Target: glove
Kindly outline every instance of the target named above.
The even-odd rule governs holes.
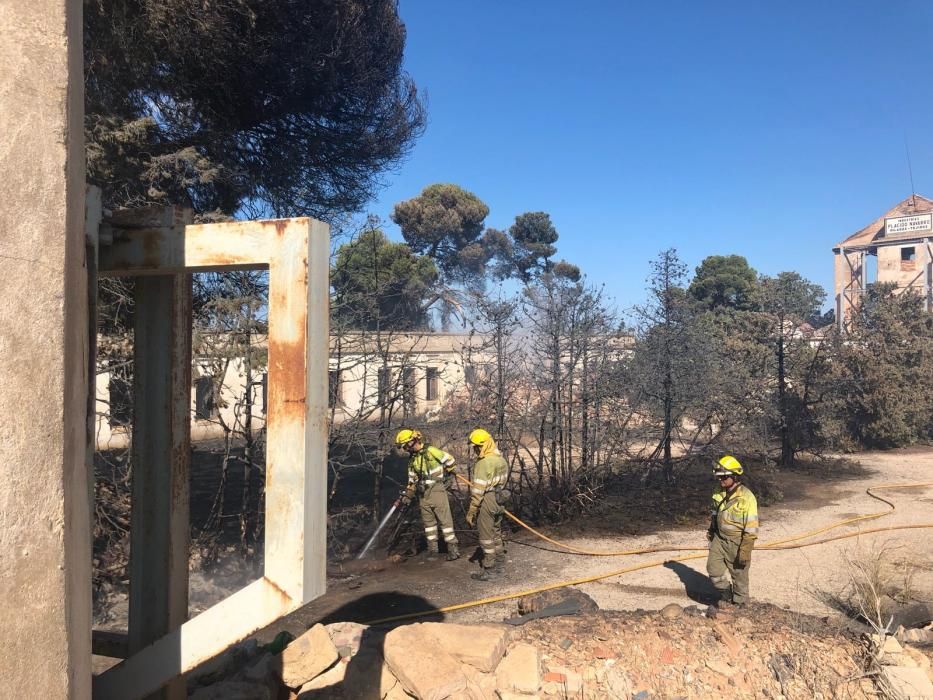
[[[471,508],[468,512],[466,516],[466,521],[469,527],[473,527],[476,517],[476,509]]]
[[[750,563],[752,550],[754,541],[752,540],[743,539],[740,545],[735,565],[737,569],[746,569]]]
[[[399,500],[403,507],[407,507],[411,504],[412,500],[412,495],[407,492],[403,492],[400,496]]]

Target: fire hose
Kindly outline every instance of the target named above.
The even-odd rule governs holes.
[[[573,553],[588,556],[624,556],[673,551],[703,552],[652,561],[587,577],[559,582],[521,591],[499,595],[447,606],[433,610],[403,614],[371,621],[367,624],[380,624],[418,618],[429,614],[444,613],[510,600],[564,587],[593,582],[663,565],[669,562],[680,562],[707,557],[706,547],[660,546],[609,552],[601,552],[583,549],[559,542],[536,530],[506,509],[504,514],[519,525],[544,541]],[[755,550],[778,551],[803,548],[863,535],[900,530],[933,528],[933,522],[926,523],[881,527],[833,536],[807,542],[799,542],[837,528],[856,523],[885,517],[896,511],[894,503],[874,493],[879,490],[894,489],[926,488],[933,486],[933,482],[886,484],[866,488],[866,495],[888,505],[888,510],[851,517],[793,536],[773,541],[757,546]],[[456,475],[459,480],[468,485],[473,485],[462,476]]]

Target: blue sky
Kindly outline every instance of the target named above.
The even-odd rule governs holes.
[[[489,226],[506,229],[519,212],[542,210],[550,213],[560,233],[559,256],[579,265],[592,283],[601,284],[622,308],[642,300],[649,261],[662,249],[675,246],[692,270],[707,254],[742,254],[762,274],[794,269],[832,292],[832,246],[910,194],[904,139],[909,143],[916,192],[933,195],[933,94],[927,79],[933,72],[933,3],[925,2],[562,2],[547,0],[447,2],[402,0],[399,11],[407,26],[406,68],[428,99],[429,129],[368,210],[387,220],[394,203],[417,195],[428,183],[454,182],[474,192],[490,206]],[[387,234],[400,240],[399,229],[388,221]]]

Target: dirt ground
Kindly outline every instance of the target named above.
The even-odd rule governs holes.
[[[698,549],[699,558],[682,562],[663,561],[689,552],[618,557],[587,557],[565,553],[525,532],[518,532],[510,541],[508,573],[496,583],[473,582],[469,574],[478,568],[465,557],[455,562],[426,562],[422,555],[399,562],[385,560],[332,566],[326,595],[262,632],[263,639],[285,628],[297,634],[318,621],[356,620],[364,623],[412,611],[426,611],[429,619],[457,621],[496,621],[514,615],[515,601],[501,602],[440,614],[437,608],[497,595],[519,592],[562,581],[580,579],[656,560],[661,565],[579,586],[605,610],[657,610],[671,602],[683,605],[706,602],[711,590],[705,574],[705,554]],[[751,572],[752,598],[787,610],[817,616],[840,616],[834,600],[845,588],[850,578],[848,561],[887,550],[893,562],[913,567],[912,599],[933,602],[933,548],[930,529],[918,529],[864,535],[822,545],[787,551],[755,551]],[[761,543],[782,539],[857,515],[885,511],[888,507],[865,494],[867,486],[933,481],[933,447],[848,455],[846,464],[779,473],[779,484],[785,498],[775,505],[761,507]],[[549,536],[572,545],[593,550],[614,551],[664,545],[705,547],[705,525],[685,515],[680,526],[639,534],[615,534],[602,523],[583,519],[568,526],[547,529]],[[878,520],[843,526],[823,536],[857,532],[874,527],[933,522],[933,487],[880,492],[895,504],[896,511]],[[704,510],[708,492],[695,492],[699,504],[693,515]],[[639,498],[646,513],[651,511],[652,493]],[[469,533],[461,533],[461,542],[468,542]]]

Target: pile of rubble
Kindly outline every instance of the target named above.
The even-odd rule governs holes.
[[[536,619],[520,626],[485,624],[413,623],[389,630],[352,623],[317,624],[282,650],[241,649],[235,663],[209,685],[193,686],[192,700],[405,700],[412,697],[424,700],[531,700],[535,698],[644,700],[717,697],[825,700],[876,698],[880,687],[891,694],[932,679],[929,651],[898,644],[892,637],[876,644],[844,626],[763,605],[753,605],[726,617],[710,618],[700,608],[671,605],[659,612],[588,612],[584,614]]]

